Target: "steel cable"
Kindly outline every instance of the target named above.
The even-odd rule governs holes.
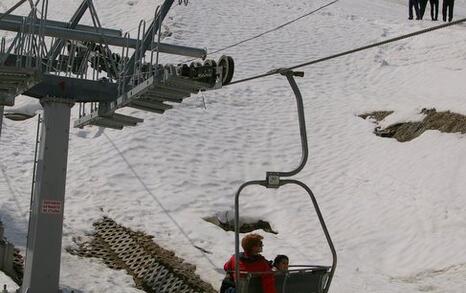
[[[278,69],[271,70],[266,73],[234,81],[225,86],[236,84],[261,78],[269,76],[280,73],[284,71],[291,70],[319,63],[340,57],[383,45],[391,43],[423,34],[437,30],[466,22],[466,18],[462,18],[462,19],[444,24],[425,29],[393,38],[361,47],[350,50],[314,60],[295,65],[290,67]]]
[[[248,38],[220,49],[214,51],[207,54],[208,55],[214,54],[223,51],[237,46],[252,40],[256,39],[272,32],[276,31],[297,21],[303,18],[311,15],[339,1],[340,0],[335,0],[314,10],[307,13],[287,22],[280,25],[276,27],[266,31],[254,36]],[[188,62],[196,60],[196,58],[192,59],[190,59],[183,62]]]

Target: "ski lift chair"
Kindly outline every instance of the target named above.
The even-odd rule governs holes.
[[[294,268],[284,272],[274,272],[276,292],[281,293],[322,293],[326,287],[330,272],[331,267],[319,266],[294,266]],[[261,277],[262,273],[245,273],[246,275],[240,281],[239,288],[241,293],[253,293],[262,292]]]
[[[294,170],[289,172],[266,172],[266,180],[248,181],[241,185],[236,194],[235,199],[235,276],[242,276],[235,279],[236,293],[262,293],[261,276],[265,274],[274,274],[275,278],[277,293],[327,293],[329,289],[336,267],[337,261],[337,255],[322,215],[315,197],[311,190],[307,185],[300,181],[292,179],[281,179],[281,177],[287,177],[294,176],[302,170],[306,163],[308,156],[308,149],[302,97],[298,87],[293,76],[303,76],[304,72],[294,72],[288,69],[278,69],[276,72],[286,76],[296,97],[302,149],[302,156],[300,165]],[[243,189],[248,186],[255,185],[259,185],[268,188],[277,188],[288,184],[292,184],[300,186],[307,192],[310,197],[329,246],[332,254],[332,266],[291,266],[289,271],[285,272],[239,272],[239,197]]]

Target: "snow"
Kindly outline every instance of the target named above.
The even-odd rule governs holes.
[[[373,135],[374,123],[356,116],[369,111],[390,110],[395,112],[384,120],[382,125],[422,119],[421,108],[432,108],[466,114],[465,90],[466,63],[464,26],[460,25],[305,68],[306,76],[298,80],[305,102],[310,158],[304,170],[296,177],[310,186],[316,196],[338,253],[338,266],[330,292],[434,292],[451,293],[466,292],[466,172],[466,135],[429,131],[412,141],[403,143]],[[234,251],[234,235],[201,219],[208,216],[233,214],[234,193],[245,180],[264,179],[266,171],[289,171],[299,163],[300,145],[294,97],[284,77],[273,76],[205,93],[206,110],[203,105],[202,94],[191,98],[162,115],[126,110],[129,114],[146,119],[143,125],[118,131],[96,128],[72,129],[70,137],[63,248],[73,244],[73,237],[84,236],[92,231],[92,222],[105,215],[128,227],[153,235],[157,243],[197,266],[197,274],[219,288],[223,264]],[[406,1],[341,0],[332,6],[285,28],[211,57],[216,59],[222,54],[232,55],[236,62],[235,79],[251,76],[275,68],[293,65],[442,23],[407,20]],[[165,25],[172,34],[164,42],[215,50],[269,29],[323,5],[326,1],[243,0],[231,1],[190,1],[188,7],[175,5]],[[258,232],[265,237],[264,255],[271,259],[277,254],[288,254],[291,263],[330,265],[331,256],[310,201],[302,191],[295,187],[267,190],[251,187],[241,196],[241,217],[268,220],[279,235]],[[24,251],[26,243],[27,224],[36,124],[36,118],[18,122],[5,120],[0,141],[0,211],[7,238]],[[81,259],[62,251],[61,287],[88,292],[139,292],[126,273],[110,270],[98,259]],[[95,3],[103,26],[122,28],[136,34],[139,19],[151,19],[155,8],[154,0],[119,1],[101,0]],[[81,1],[52,1],[49,18],[67,20]],[[15,107],[37,111],[37,101],[20,97]],[[455,19],[466,16],[466,0],[456,0]],[[188,58],[163,55],[162,62],[179,62]],[[3,0],[0,4],[2,11],[17,1]],[[203,253],[193,245],[201,247],[213,254]]]
[[[0,278],[1,290],[3,290],[5,285],[8,290],[14,290],[18,289],[18,285],[15,283],[7,276],[2,272],[0,270]]]

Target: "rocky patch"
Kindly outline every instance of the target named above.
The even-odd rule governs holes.
[[[397,123],[385,128],[378,126],[374,129],[374,134],[381,137],[395,138],[400,142],[405,142],[410,141],[421,135],[428,130],[437,130],[446,133],[466,133],[466,116],[448,111],[442,112],[437,112],[435,108],[429,109],[425,108],[420,112],[426,116],[422,121],[416,122]],[[393,111],[377,111],[375,112],[362,114],[358,116],[366,120],[367,118],[374,119],[378,123],[384,119],[389,115],[393,113]]]

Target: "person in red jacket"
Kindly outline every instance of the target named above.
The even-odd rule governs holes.
[[[270,262],[265,259],[261,254],[263,247],[262,236],[257,234],[252,233],[247,235],[242,239],[241,244],[244,251],[240,254],[239,263],[239,270],[242,272],[257,272],[266,273],[261,275],[261,280],[263,293],[276,293],[275,280]],[[224,269],[231,277],[235,281],[235,254],[224,264]],[[233,291],[225,291],[229,293]]]

